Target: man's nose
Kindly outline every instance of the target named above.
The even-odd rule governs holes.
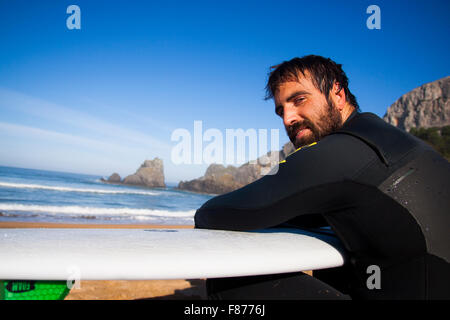
[[[286,108],[282,111],[284,112],[283,117],[283,121],[285,126],[290,126],[294,124],[295,122],[299,122],[301,120],[294,108]]]

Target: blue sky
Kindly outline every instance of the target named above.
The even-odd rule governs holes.
[[[450,63],[448,58],[450,26],[448,18],[450,2],[443,1],[246,1],[7,1],[1,0],[0,8],[0,165],[106,175],[117,172],[123,176],[134,172],[144,160],[158,156],[164,160],[166,181],[173,182],[202,176],[207,165],[176,165],[171,163],[170,152],[176,143],[170,140],[173,131],[179,127],[193,131],[194,120],[203,120],[203,129],[216,128],[224,132],[228,128],[280,129],[280,145],[288,141],[281,122],[275,115],[271,101],[264,101],[264,88],[270,66],[297,56],[317,54],[329,57],[342,64],[350,80],[350,88],[357,98],[362,110],[383,116],[387,108],[403,94],[423,84],[449,75]],[[66,26],[67,6],[77,4],[81,10],[81,30],[69,30]],[[366,8],[373,3],[381,8],[381,30],[368,30]]]

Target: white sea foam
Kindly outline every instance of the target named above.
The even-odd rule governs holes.
[[[177,217],[191,218],[195,215],[195,210],[181,211],[153,210],[155,209],[121,208],[109,208],[95,207],[73,206],[58,206],[36,205],[29,205],[10,203],[0,203],[0,210],[7,211],[22,211],[39,213],[40,212],[50,214],[84,215],[91,216],[133,216],[146,217],[144,216],[179,218]]]
[[[50,186],[34,184],[8,183],[10,182],[0,182],[0,187],[14,188],[35,189],[40,189],[56,191],[65,192],[74,192],[91,193],[114,194],[128,194],[151,195],[159,195],[160,193],[155,191],[133,190],[112,190],[104,189],[82,188],[63,187],[57,186]]]

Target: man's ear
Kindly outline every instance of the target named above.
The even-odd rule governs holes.
[[[334,103],[338,109],[340,111],[344,110],[344,108],[346,104],[346,96],[345,91],[338,82],[334,82],[333,87],[331,91],[331,97]]]

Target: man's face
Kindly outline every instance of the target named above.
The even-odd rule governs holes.
[[[275,108],[275,112],[282,118],[287,133],[291,141],[296,148],[318,141],[323,137],[338,129],[342,126],[342,118],[341,114],[332,101],[328,101],[325,95],[320,92],[314,85],[310,79],[307,73],[305,78],[302,76],[296,81],[282,83],[274,96]]]

